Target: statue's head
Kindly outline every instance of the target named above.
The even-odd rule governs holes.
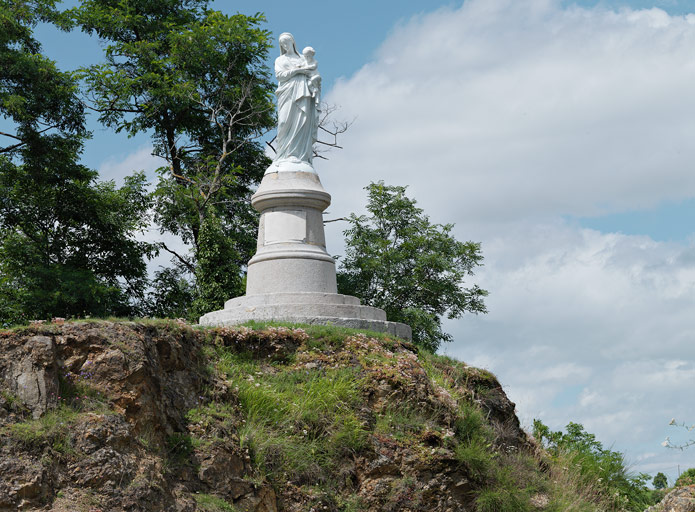
[[[295,55],[299,55],[298,54],[296,47],[294,38],[291,33],[285,32],[280,35],[278,39],[281,55],[284,55],[288,53],[291,53]]]

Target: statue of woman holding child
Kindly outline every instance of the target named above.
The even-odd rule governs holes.
[[[289,33],[284,33],[279,36],[280,55],[275,62],[275,73],[279,83],[277,90],[278,126],[276,140],[276,157],[268,172],[285,171],[302,171],[315,172],[312,165],[313,155],[313,145],[317,138],[321,78],[318,72],[313,48],[309,47],[305,48],[302,55],[298,54],[293,36]]]

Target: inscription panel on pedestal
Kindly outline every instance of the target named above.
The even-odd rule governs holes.
[[[306,225],[306,211],[302,210],[285,210],[283,211],[273,211],[264,213],[265,245],[269,244],[287,242],[305,242],[307,230]]]

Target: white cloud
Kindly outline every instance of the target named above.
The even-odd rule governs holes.
[[[481,241],[486,261],[475,281],[491,291],[488,314],[445,323],[457,342],[444,348],[448,354],[492,370],[499,376],[527,426],[537,416],[556,429],[571,421],[581,422],[605,444],[625,451],[640,469],[673,473],[677,464],[688,465],[686,455],[661,449],[671,416],[692,421],[695,348],[695,243],[659,243],[645,236],[628,236],[585,229],[563,218],[634,209],[694,196],[695,126],[695,15],[673,17],[658,9],[613,11],[601,8],[564,8],[555,0],[468,0],[459,8],[445,8],[412,19],[395,30],[367,66],[329,91],[328,101],[341,105],[345,118],[358,117],[341,142],[346,149],[319,163],[322,182],[333,196],[332,217],[342,216],[365,205],[362,187],[375,180],[404,185],[436,222],[456,222],[456,237]],[[328,225],[329,252],[341,254],[340,225]]]
[[[572,421],[581,423],[604,443],[626,451],[632,460],[645,451],[654,450],[672,429],[667,426],[671,417],[691,419],[695,404],[691,388],[695,382],[695,325],[692,312],[695,296],[695,277],[691,263],[680,256],[694,247],[655,242],[645,237],[605,234],[567,224],[538,225],[518,222],[486,243],[486,264],[475,280],[490,291],[488,316],[468,317],[446,324],[458,342],[444,348],[448,354],[467,361],[486,355],[489,368],[500,377],[526,426],[538,417],[556,429]],[[656,466],[669,466],[675,460],[686,464],[687,455],[663,451],[648,462]],[[636,468],[646,470],[646,462],[639,460]]]
[[[695,154],[695,95],[691,94],[695,76],[695,17],[672,17],[658,9],[614,12],[600,9],[560,8],[559,2],[543,0],[468,0],[459,9],[446,8],[418,17],[395,31],[382,47],[374,60],[348,80],[340,81],[329,94],[329,101],[342,105],[345,118],[357,117],[356,123],[343,139],[346,150],[335,154],[323,174],[326,184],[348,186],[333,209],[350,212],[350,200],[360,196],[359,187],[379,177],[410,185],[425,206],[447,209],[459,218],[507,221],[522,216],[554,214],[590,215],[612,210],[655,205],[659,200],[688,198],[695,194],[695,173],[691,172]]]
[[[121,158],[112,156],[100,164],[99,168],[100,178],[103,180],[114,180],[118,186],[123,183],[123,178],[136,172],[144,171],[147,178],[150,183],[154,183],[155,177],[155,170],[163,165],[163,160],[152,155],[153,148],[149,145],[145,145]]]

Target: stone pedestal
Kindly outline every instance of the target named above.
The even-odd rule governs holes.
[[[252,198],[252,204],[261,214],[256,255],[248,262],[247,295],[227,301],[223,310],[211,312],[200,318],[200,325],[235,325],[251,320],[264,321],[283,321],[314,324],[331,324],[387,332],[408,339],[412,337],[410,327],[404,324],[387,321],[385,311],[360,304],[359,298],[337,294],[335,262],[326,250],[322,213],[330,204],[330,196],[323,188],[316,172],[274,170],[272,166],[264,177],[258,190]]]

